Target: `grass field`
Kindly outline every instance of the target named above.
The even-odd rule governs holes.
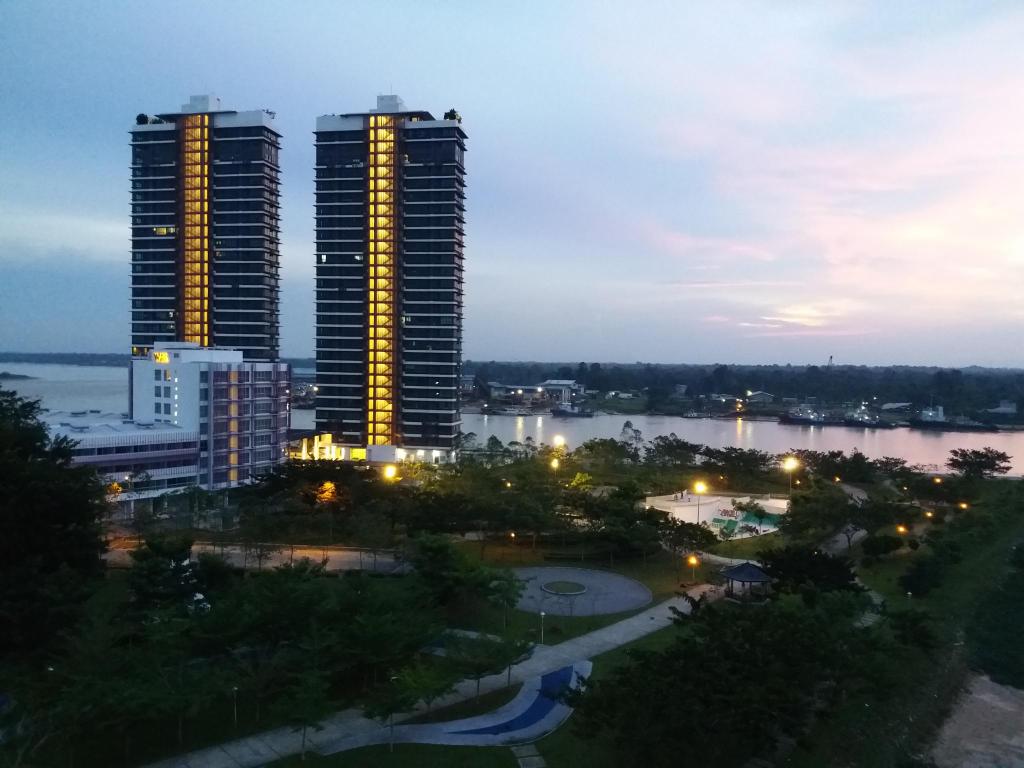
[[[778,532],[771,532],[760,536],[743,538],[720,542],[711,548],[711,552],[724,557],[750,559],[755,559],[758,552],[768,549],[772,549],[785,546],[787,540]]]
[[[300,766],[312,768],[515,768],[518,764],[510,749],[503,747],[488,748],[398,744],[391,753],[387,746],[372,746],[324,757],[309,753],[305,761],[296,756],[270,764],[267,768],[296,768]]]

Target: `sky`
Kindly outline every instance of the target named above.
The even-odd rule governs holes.
[[[479,360],[781,363],[908,364],[1020,366],[1024,308],[1016,290],[1024,280],[1024,6],[1017,2],[649,2],[473,1],[345,2],[0,0],[0,350],[112,352],[129,348],[130,270],[129,134],[135,114],[174,111],[192,94],[216,93],[226,108],[274,110],[282,139],[282,355],[307,357],[313,350],[313,135],[316,115],[369,110],[379,93],[399,93],[409,108],[460,111],[468,138],[464,357]]]

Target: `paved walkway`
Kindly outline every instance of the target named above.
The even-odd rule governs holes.
[[[581,616],[602,615],[625,612],[642,608],[652,602],[652,592],[639,581],[616,573],[594,569],[565,566],[539,566],[512,569],[517,578],[527,584],[516,607],[520,610],[536,613],[543,611],[550,614],[564,616]],[[553,594],[544,590],[542,585],[557,581],[577,582],[586,589],[582,594],[572,596]]]
[[[367,733],[342,737],[336,741],[324,744],[320,738],[317,751],[322,754],[332,754],[371,745],[387,743],[393,739],[395,743],[412,743],[486,747],[518,744],[536,741],[554,730],[571,714],[572,708],[556,699],[565,687],[578,687],[580,678],[590,674],[592,666],[589,661],[584,661],[524,682],[522,689],[512,701],[494,711],[474,717],[439,723],[396,725],[392,736],[388,728],[379,728]]]
[[[672,607],[689,614],[689,603],[682,597],[674,597],[627,619],[556,645],[537,645],[530,657],[512,667],[510,680],[521,683],[611,650],[670,625],[674,616]],[[279,728],[155,763],[149,768],[258,768],[268,763],[301,752],[301,734],[288,728]],[[319,752],[350,739],[379,738],[387,729],[377,721],[364,718],[360,709],[354,708],[342,711],[325,720],[321,731],[307,733],[308,746],[313,751]],[[435,703],[434,707],[443,707],[473,698],[476,694],[476,680],[463,680],[452,694]],[[508,676],[503,672],[481,679],[479,692],[484,693],[505,688]],[[714,588],[709,585],[699,585],[687,592],[695,598]],[[402,718],[408,719],[426,710],[421,707]]]

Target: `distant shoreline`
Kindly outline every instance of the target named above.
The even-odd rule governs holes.
[[[12,373],[7,371],[0,371],[0,381],[7,380],[28,380],[36,378],[36,377],[31,376],[23,374]]]

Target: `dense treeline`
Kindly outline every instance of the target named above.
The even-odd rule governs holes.
[[[918,405],[941,404],[948,409],[971,410],[995,406],[1001,400],[1024,401],[1024,372],[1018,370],[973,368],[961,370],[926,367],[811,366],[672,365],[593,363],[564,364],[560,363],[465,361],[464,372],[476,374],[479,381],[498,381],[517,384],[533,384],[548,379],[574,379],[595,390],[647,390],[657,397],[673,392],[677,385],[686,385],[690,396],[724,393],[742,396],[748,390],[769,392],[777,397],[816,398],[825,402],[855,402],[877,398],[877,402],[910,402]]]

